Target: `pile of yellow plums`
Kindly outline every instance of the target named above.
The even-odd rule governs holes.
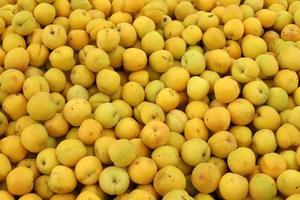
[[[300,200],[300,0],[0,0],[0,170],[0,200],[218,200]]]

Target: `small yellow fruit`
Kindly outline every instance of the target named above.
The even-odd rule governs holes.
[[[14,200],[15,199],[13,195],[12,195],[8,192],[4,190],[0,190],[0,197],[1,199],[10,200]]]
[[[119,45],[120,41],[120,37],[119,33],[115,30],[110,28],[106,28],[101,30],[100,30],[97,35],[97,46],[102,49],[106,52],[110,52]]]
[[[226,39],[224,33],[219,29],[215,27],[211,27],[213,28],[210,28],[206,31],[204,32],[203,37],[203,42],[206,47],[210,50],[217,49],[222,49],[225,45]]]
[[[21,35],[28,35],[32,33],[35,27],[36,23],[36,21],[33,15],[30,11],[24,10],[15,14],[13,18],[12,19],[12,27],[15,32]]]
[[[267,45],[265,41],[261,38],[257,36],[251,35],[246,35],[242,40],[242,45],[241,43],[242,51],[245,57],[248,57],[254,59],[259,55],[267,52]]]
[[[119,112],[117,108],[114,104],[110,103],[101,103],[96,109],[94,113],[94,118],[105,128],[111,128],[115,126],[118,122],[120,118]]]
[[[53,117],[55,114],[57,110],[55,105],[51,98],[50,94],[46,92],[38,92],[30,98],[27,104],[27,111],[31,118],[35,120],[45,121]],[[44,108],[42,109],[40,109],[35,106],[38,104]]]
[[[283,194],[287,196],[290,195],[294,194],[299,193],[299,188],[297,187],[299,183],[299,179],[300,175],[298,171],[289,169],[285,171],[280,174],[276,181],[278,190]]]
[[[220,179],[219,186],[220,193],[224,199],[243,199],[247,196],[248,190],[248,186],[249,188],[248,182],[246,178],[240,175],[233,173],[227,173]]]
[[[207,110],[204,116],[204,122],[208,129],[212,130],[213,132],[224,131],[228,129],[230,122],[230,116],[229,112],[226,108],[220,107],[216,107],[212,108],[209,108],[211,109]]]
[[[73,191],[75,189],[76,185],[76,180],[75,175],[72,169],[62,165],[57,165],[59,166],[54,167],[49,177],[48,184],[49,188],[54,192],[60,194],[68,193]]]
[[[33,174],[31,170],[25,167],[18,167],[14,169],[7,175],[6,181],[7,187],[8,192],[9,192],[14,195],[23,195],[29,193],[33,188],[34,182],[34,178]]]
[[[173,55],[174,59],[181,59],[181,58],[186,51],[187,46],[185,40],[180,37],[172,37],[168,39],[165,42],[164,46],[165,50],[167,50]]]
[[[98,89],[102,92],[109,95],[115,93],[120,85],[121,80],[119,75],[117,72],[110,70],[106,69],[102,69],[104,70],[99,71],[96,78],[96,81]]]
[[[245,57],[241,58],[240,58],[234,61],[231,69],[231,73],[233,78],[240,83],[247,83],[254,80],[259,77],[260,73],[260,69],[258,64],[253,59]]]
[[[251,178],[251,179],[249,183],[249,190],[250,196],[254,199],[272,199],[275,197],[277,192],[276,183],[273,178],[265,174],[260,173],[255,175]]]
[[[145,35],[144,36],[141,41],[141,48],[145,53],[149,55],[156,51],[161,50],[164,48],[164,40],[162,36],[156,31],[153,31],[149,32]]]
[[[9,51],[6,55],[4,59],[4,68],[7,69],[17,69],[23,71],[25,71],[28,67],[30,61],[29,54],[27,50],[21,47],[17,47]],[[17,57],[18,57],[18,59],[14,59]]]
[[[193,169],[191,180],[192,178],[192,183],[195,188],[200,192],[206,193],[210,193],[216,190],[218,186],[221,176],[221,174],[218,168],[214,163],[204,162],[199,164]]]
[[[140,137],[142,140],[149,148],[154,149],[167,143],[169,139],[170,135],[169,129],[167,125],[166,124],[162,122],[157,120],[153,120],[146,124],[140,133]]]
[[[75,65],[76,62],[74,58],[74,51],[71,47],[67,46],[60,46],[52,51],[49,56],[49,59],[52,66],[62,70],[64,71],[68,71],[72,69]]]
[[[28,99],[29,99],[36,94],[40,92],[50,92],[49,84],[48,83],[46,79],[41,76],[30,76],[32,77],[28,77],[24,82],[23,86],[23,90],[24,96]]]
[[[155,187],[156,192],[162,196],[163,196],[169,192],[176,189],[185,189],[186,185],[186,179],[184,175],[179,169],[174,166],[169,165],[159,170],[156,174],[153,181],[154,189]]]
[[[137,149],[136,149],[134,144],[132,144],[129,140],[125,139],[119,139],[110,145],[108,149],[108,154],[115,166],[120,167],[125,167],[129,165],[136,159],[137,153]]]
[[[40,3],[34,8],[34,12],[33,13],[35,18],[39,24],[46,25],[51,24],[53,22],[56,15],[56,11],[54,6],[48,3]]]
[[[250,174],[254,169],[256,161],[256,158],[254,152],[250,149],[246,147],[241,147],[234,150],[228,155],[227,162],[230,169],[233,173],[235,173],[239,174],[243,176]]]
[[[277,146],[276,139],[274,134],[273,131],[272,131],[268,129],[261,129],[254,134],[253,139],[252,147],[255,152],[259,154],[263,155],[267,153],[271,153],[271,152],[275,151],[275,150]]]
[[[74,167],[79,160],[85,156],[86,156],[87,152],[87,150],[83,143],[80,140],[76,139],[67,139],[58,144],[58,145],[56,148],[56,152],[57,160],[64,165],[70,167]]]
[[[207,143],[203,140],[199,138],[194,138],[184,142],[181,148],[181,154],[184,161],[185,162],[190,165],[193,166],[195,166],[199,164],[200,163],[208,161],[209,158],[211,154],[211,152],[210,148]],[[196,154],[200,155],[198,157],[192,156],[191,152],[199,152]]]
[[[244,33],[244,24],[240,21],[242,20],[236,19],[232,19],[228,21],[227,21],[224,26],[223,30],[225,35],[227,39],[232,40],[237,40],[241,39]]]
[[[274,178],[277,178],[280,174],[286,170],[287,170],[287,164],[283,157],[279,154],[275,153],[266,153],[268,154],[264,154],[264,155],[259,161],[259,165],[263,173],[264,173]]]
[[[25,82],[25,77],[23,73],[19,70],[15,69],[8,69],[6,70],[0,74],[0,85],[1,83],[0,89],[4,92],[10,94],[16,93],[21,91],[23,86],[24,80]],[[14,79],[12,78],[13,76],[14,78]]]
[[[63,112],[64,116],[69,123],[75,126],[79,126],[84,120],[90,117],[91,113],[91,107],[89,103],[85,99],[79,98],[73,98],[66,103],[63,109]]]
[[[216,99],[224,103],[229,103],[235,100],[239,95],[240,91],[238,83],[233,79],[225,77],[226,78],[222,78],[216,81],[214,85],[214,90]]]
[[[133,25],[136,31],[138,36],[141,38],[147,33],[155,30],[155,25],[154,21],[150,18],[146,16],[139,16],[134,20]]]
[[[50,175],[50,174],[52,170],[55,166],[59,165],[59,163],[57,159],[56,152],[54,148],[47,148],[38,153],[37,158],[36,156],[36,161],[37,167],[41,173],[48,175]]]
[[[145,52],[137,48],[128,48],[130,49],[126,49],[123,54],[123,64],[125,69],[129,71],[135,71],[140,70],[145,68],[147,63],[147,57]]]
[[[51,24],[45,27],[42,32],[42,39],[41,39],[44,45],[48,48],[52,50],[65,44],[67,40],[67,36],[66,32],[62,26]]]
[[[165,145],[157,148],[153,151],[151,155],[151,159],[155,162],[159,169],[169,165],[177,166],[179,164],[180,160],[178,152],[176,148],[172,146]]]
[[[102,190],[106,193],[110,195],[118,195],[122,194],[128,189],[129,185],[129,181],[130,179],[128,174],[127,171],[122,168],[120,168],[115,166],[111,166],[106,168],[105,168],[100,175],[99,180],[100,186]]]
[[[3,166],[0,171],[0,180],[3,181],[4,181],[9,173],[12,169],[12,168],[11,164],[9,160],[4,154],[0,154],[0,160],[1,166]]]
[[[28,126],[22,131],[21,136],[21,140],[22,144],[27,150],[31,152],[36,153],[40,152],[42,150],[47,147],[48,139],[48,134],[46,129],[45,128],[45,127],[40,124],[33,124]]]
[[[130,177],[132,181],[138,184],[148,184],[152,182],[157,171],[157,167],[155,163],[152,159],[145,157],[137,157],[133,163],[128,167],[128,172]]]
[[[208,68],[213,71],[218,73],[219,74],[224,74],[229,70],[232,63],[230,56],[227,51],[226,51],[222,49],[216,49],[209,51],[205,54],[205,58],[207,65]]]
[[[229,111],[232,123],[236,124],[237,125],[246,125],[250,123],[253,119],[255,116],[255,109],[254,107],[249,101],[245,99],[239,98],[232,102],[227,106],[228,111]]]
[[[281,51],[278,57],[279,64],[282,68],[289,69],[294,71],[298,71],[300,68],[300,64],[296,58],[299,56],[300,56],[300,50],[298,48],[294,47],[288,47],[285,51]]]
[[[187,93],[189,97],[193,100],[202,100],[208,94],[209,90],[209,85],[208,81],[203,78],[195,76],[189,79],[187,86]]]
[[[93,156],[86,156],[79,160],[76,165],[74,170],[76,178],[79,182],[85,185],[91,185],[97,183],[102,170],[102,165],[100,161],[97,157]]]
[[[231,133],[227,131],[221,131],[216,133],[208,139],[208,144],[211,150],[211,153],[217,157],[220,158],[227,158],[230,153],[237,148],[237,145],[236,140],[232,133]]]

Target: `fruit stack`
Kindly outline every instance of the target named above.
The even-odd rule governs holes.
[[[233,200],[300,200],[300,4],[300,0],[0,0],[0,170],[0,200],[212,200],[216,199]]]

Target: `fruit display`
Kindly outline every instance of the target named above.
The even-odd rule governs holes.
[[[296,0],[0,0],[0,200],[218,200],[300,200],[300,1]]]

